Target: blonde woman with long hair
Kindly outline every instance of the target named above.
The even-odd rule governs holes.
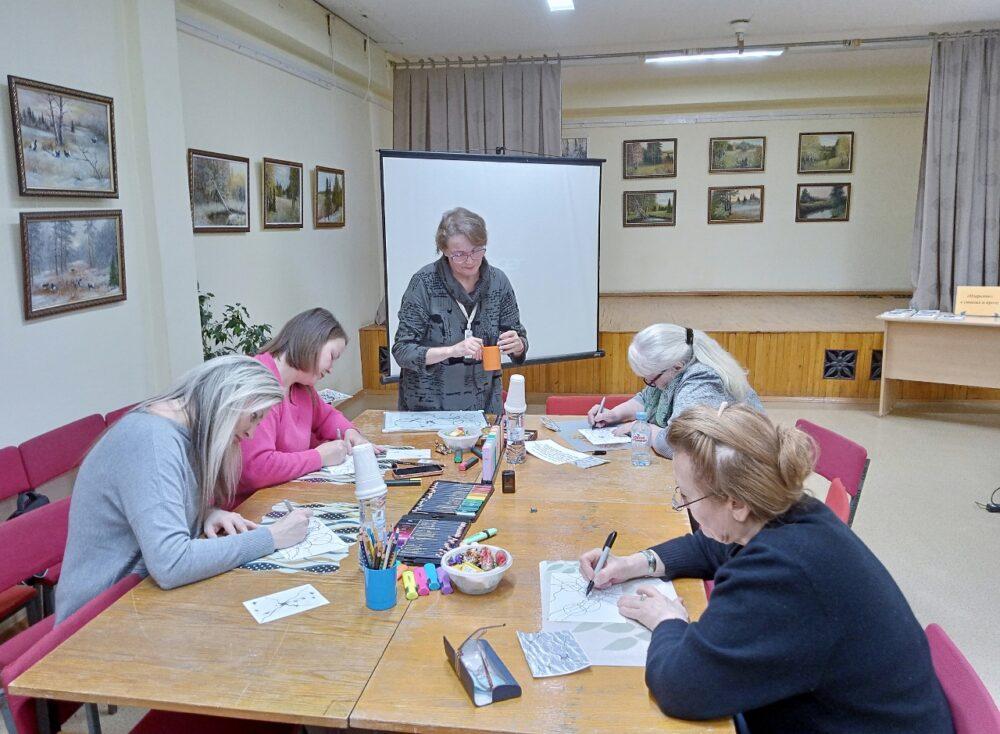
[[[140,404],[108,430],[87,455],[76,478],[70,512],[68,538],[56,600],[56,622],[65,619],[86,602],[130,573],[149,574],[160,587],[169,589],[207,578],[297,543],[305,537],[311,512],[298,509],[266,528],[223,508],[231,501],[240,475],[240,440],[250,438],[267,412],[283,398],[280,384],[265,366],[245,356],[226,356],[210,360],[190,370],[169,390]]]
[[[673,418],[688,408],[698,405],[717,406],[724,402],[731,404],[742,403],[763,412],[763,407],[758,396],[748,382],[745,369],[718,343],[703,331],[662,322],[645,328],[634,337],[628,351],[628,360],[633,371],[647,386],[633,398],[611,409],[601,411],[599,405],[593,405],[588,414],[588,421],[597,428],[617,424],[615,434],[627,435],[639,411],[645,412],[652,431],[651,446],[660,455],[669,458],[674,454],[667,439],[667,430]]]
[[[580,572],[598,588],[640,577],[715,579],[708,609],[692,623],[682,602],[667,599],[652,586],[638,586],[637,594],[620,597],[619,612],[653,631],[646,662],[646,684],[663,711],[673,717],[698,720],[742,714],[749,732],[850,732],[854,734],[954,734],[948,705],[934,672],[925,635],[897,584],[871,551],[827,506],[806,494],[802,484],[813,468],[816,449],[810,437],[794,428],[776,427],[763,415],[747,407],[722,405],[718,408],[694,407],[672,421],[668,438],[673,447],[676,487],[672,488],[671,507],[676,511],[687,509],[700,525],[699,531],[624,557],[611,556],[596,577],[593,571],[602,549],[589,550],[580,557]]]

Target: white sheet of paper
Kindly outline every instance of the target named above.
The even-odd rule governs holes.
[[[384,415],[384,423],[383,432],[387,433],[396,432],[412,432],[435,431],[453,428],[460,425],[471,432],[478,433],[487,423],[482,411],[434,411],[412,412],[395,412],[387,411]]]
[[[627,436],[618,436],[614,435],[614,428],[610,427],[596,429],[590,428],[583,428],[579,429],[580,434],[588,441],[592,444],[599,446],[603,445],[628,443],[632,440]]]
[[[242,603],[258,623],[266,623],[325,605],[329,603],[310,583],[300,586],[252,599]]]
[[[395,461],[404,460],[408,460],[431,459],[431,449],[406,449],[387,447],[383,458]]]
[[[593,589],[588,597],[585,594],[588,583],[578,572],[552,572],[550,578],[548,609],[548,617],[549,621],[568,622],[618,622],[624,619],[619,613],[617,605],[619,598],[625,595],[634,594],[637,587],[645,585],[652,585],[667,598],[677,598],[672,584],[652,584],[650,579],[635,579],[603,589]]]
[[[557,465],[577,461],[577,460],[587,458],[588,454],[572,450],[564,447],[550,439],[535,441],[525,441],[525,447],[528,453],[549,463]]]
[[[299,561],[326,553],[337,552],[346,553],[349,546],[337,534],[318,519],[314,517],[310,519],[307,535],[299,544],[278,550],[261,560],[267,560],[271,559],[281,562]]]

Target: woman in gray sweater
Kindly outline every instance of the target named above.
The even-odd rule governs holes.
[[[629,347],[628,357],[631,368],[643,381],[647,387],[630,400],[610,410],[600,411],[600,405],[593,406],[587,415],[590,423],[597,427],[620,424],[615,432],[620,435],[628,434],[638,411],[644,411],[652,430],[651,446],[660,455],[671,459],[673,452],[667,440],[667,429],[673,419],[690,407],[701,405],[716,407],[722,404],[744,404],[763,413],[763,405],[747,379],[745,370],[721,345],[702,331],[661,322],[650,326],[637,333]]]
[[[525,361],[528,344],[513,287],[505,274],[485,260],[487,233],[484,218],[460,206],[444,213],[436,233],[436,245],[441,257],[414,274],[402,298],[392,354],[401,368],[398,406],[403,411],[450,410],[483,410],[491,414],[501,412],[501,371],[484,371],[482,364],[482,346],[496,346],[516,364]]]
[[[311,512],[297,509],[269,527],[260,527],[236,513],[222,510],[232,498],[240,473],[240,439],[249,438],[269,409],[282,400],[282,389],[267,367],[245,356],[224,356],[205,362],[186,373],[174,387],[138,406],[108,430],[87,455],[77,475],[72,496],[67,544],[56,594],[56,622],[61,622],[92,598],[131,573],[149,574],[159,586],[167,589],[202,580],[297,543],[305,537]]]

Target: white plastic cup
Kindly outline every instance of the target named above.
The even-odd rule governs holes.
[[[527,408],[525,394],[525,383],[523,375],[512,375],[509,382],[507,396],[504,406],[506,413],[525,413]]]
[[[366,443],[354,447],[352,452],[355,470],[355,491],[358,501],[375,497],[388,491],[376,458],[373,444]]]

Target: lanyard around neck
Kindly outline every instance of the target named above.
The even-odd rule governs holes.
[[[475,304],[472,310],[471,315],[463,304],[456,299],[456,303],[463,314],[467,321],[467,325],[465,331],[465,338],[471,338],[472,334],[471,325],[475,317],[478,310],[478,303]]]

